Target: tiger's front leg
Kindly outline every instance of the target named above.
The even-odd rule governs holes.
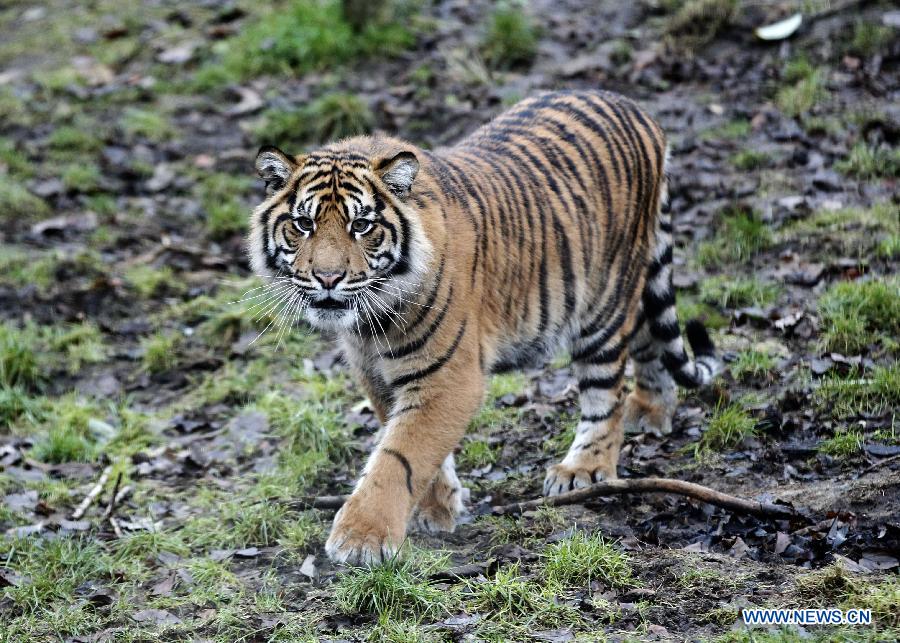
[[[413,397],[399,393],[394,412],[386,424],[384,435],[371,455],[353,493],[336,516],[326,546],[326,552],[333,561],[352,564],[369,564],[381,562],[393,556],[402,545],[412,513],[428,493],[426,511],[433,502],[433,482],[442,474],[439,470],[463,435],[470,420],[480,405],[483,392],[483,377],[476,365],[469,369],[453,369],[422,385]]]

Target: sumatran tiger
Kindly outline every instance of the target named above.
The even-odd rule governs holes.
[[[255,169],[267,185],[267,197],[253,212],[248,242],[251,265],[289,290],[293,310],[302,311],[312,326],[334,333],[349,364],[368,396],[384,429],[350,497],[336,515],[325,549],[333,561],[361,564],[379,562],[396,553],[412,519],[426,531],[452,530],[463,505],[452,453],[482,402],[486,379],[491,373],[540,363],[562,349],[570,352],[580,394],[580,421],[566,457],[547,469],[543,493],[554,495],[614,477],[624,430],[668,433],[677,399],[675,384],[691,388],[707,384],[721,367],[703,324],[690,321],[685,330],[695,358],[687,356],[678,324],[672,280],[672,224],[666,209],[666,138],[657,123],[629,99],[604,91],[549,92],[524,100],[454,146],[429,152],[402,140],[380,135],[349,138],[296,157],[268,145],[259,151]],[[623,380],[629,355],[634,363],[634,389],[625,395]]]

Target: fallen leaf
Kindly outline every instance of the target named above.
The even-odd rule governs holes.
[[[317,574],[317,570],[315,564],[315,557],[312,555],[308,555],[304,560],[298,571],[302,574],[312,579],[316,578]]]
[[[798,30],[802,23],[803,18],[801,13],[796,13],[791,16],[783,20],[756,29],[755,32],[757,37],[763,40],[772,41],[785,39],[791,36]]]
[[[131,618],[137,622],[144,623],[153,623],[157,625],[172,625],[181,623],[181,619],[166,610],[158,609],[146,609],[132,613]]]

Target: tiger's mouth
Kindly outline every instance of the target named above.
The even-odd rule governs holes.
[[[328,295],[327,297],[321,299],[310,301],[309,306],[316,309],[323,310],[349,310],[351,303],[349,299],[337,299]]]

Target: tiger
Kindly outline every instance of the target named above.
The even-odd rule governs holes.
[[[350,137],[294,157],[271,145],[260,148],[254,165],[267,190],[264,201],[253,210],[247,248],[253,270],[281,281],[310,325],[334,337],[383,428],[350,495],[336,515],[324,548],[331,561],[354,565],[376,564],[396,556],[412,525],[428,533],[453,530],[464,509],[462,488],[454,466],[454,452],[483,399],[490,374],[543,364],[561,351],[568,351],[578,386],[580,417],[567,455],[547,469],[542,491],[549,497],[615,478],[624,432],[671,433],[678,385],[692,389],[709,384],[721,368],[713,342],[700,320],[687,321],[684,331],[694,357],[687,354],[677,316],[672,282],[673,230],[667,203],[667,141],[659,125],[630,99],[602,89],[543,92],[520,102],[452,146],[431,151],[385,134]],[[634,389],[625,391],[624,378],[628,357],[633,363]]]

